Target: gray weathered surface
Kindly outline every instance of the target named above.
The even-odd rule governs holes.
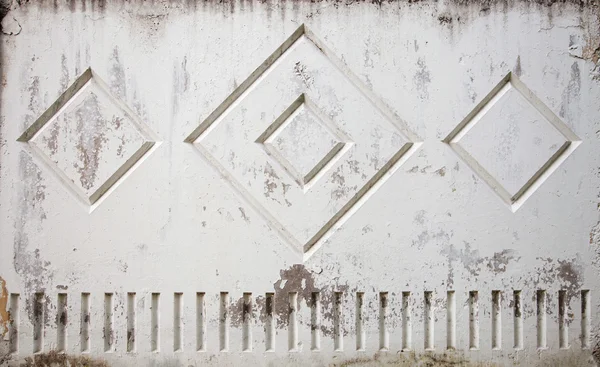
[[[6,365],[57,363],[125,365],[357,364],[440,365],[593,365],[600,354],[600,210],[600,11],[596,2],[402,2],[266,1],[209,2],[115,1],[2,2],[0,117],[0,363]]]

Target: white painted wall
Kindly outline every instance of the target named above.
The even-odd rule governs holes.
[[[600,272],[600,142],[600,40],[598,4],[505,2],[393,2],[380,4],[364,2],[126,2],[94,1],[12,3],[2,22],[0,126],[0,364],[17,365],[25,359],[83,362],[121,366],[372,364],[425,365],[441,361],[493,365],[591,365],[598,350]]]

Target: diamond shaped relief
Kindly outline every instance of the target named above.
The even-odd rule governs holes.
[[[110,94],[106,86],[91,69],[87,69],[75,82],[33,125],[26,130],[18,140],[27,143],[30,148],[91,211],[96,207],[109,190],[113,189],[123,176],[145,157],[156,144],[157,138],[125,105]]]
[[[288,109],[258,138],[257,143],[263,144],[266,152],[273,157],[276,161],[306,192],[328,168],[335,164],[337,158],[341,157],[352,145],[348,138],[325,116],[319,110],[303,93]]]
[[[201,154],[268,223],[272,229],[277,231],[293,251],[307,259],[375,192],[396,169],[416,151],[421,143],[401,119],[384,104],[337,58],[303,24],[213,112],[209,115],[187,139]]]
[[[515,76],[510,72],[458,126],[445,140],[460,157],[510,206],[511,210],[516,211],[525,201],[570,154],[580,143],[578,137]]]

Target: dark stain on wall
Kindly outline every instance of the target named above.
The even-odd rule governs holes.
[[[20,367],[42,367],[59,366],[82,367],[109,367],[109,364],[105,361],[99,359],[91,358],[87,356],[74,356],[54,351],[38,354],[32,357],[27,357],[24,362],[20,364]]]

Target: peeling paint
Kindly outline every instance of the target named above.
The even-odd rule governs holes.
[[[311,77],[309,72],[307,70],[307,66],[302,64],[301,62],[296,62],[294,67],[294,71],[296,75],[302,82],[307,88],[310,88],[313,83],[312,77]]]
[[[571,77],[568,84],[563,92],[562,99],[561,108],[560,106],[559,116],[564,118],[568,118],[570,117],[569,113],[574,104],[573,102],[578,98],[581,92],[581,73],[578,62],[574,61],[571,65]]]
[[[298,302],[303,301],[309,305],[313,292],[321,291],[315,285],[312,273],[302,265],[296,264],[287,269],[280,271],[280,279],[274,283],[275,297],[275,304],[276,306],[275,313],[277,317],[277,324],[278,328],[283,328],[287,326],[288,322],[288,312],[287,307],[282,306],[289,304],[289,292],[298,292]]]
[[[6,281],[0,276],[0,340],[3,340],[8,331],[10,319],[10,316],[7,310],[8,308],[8,291],[6,285]]]
[[[470,288],[480,293],[481,346],[490,344],[489,291],[499,289],[505,301],[516,286],[523,291],[523,304],[514,314],[526,318],[535,314],[534,290],[547,289],[548,334],[553,333],[555,319],[567,318],[570,341],[579,338],[578,307],[574,302],[557,314],[555,290],[565,290],[569,299],[578,299],[583,287],[596,295],[600,262],[600,223],[597,217],[597,142],[599,135],[597,101],[600,46],[596,25],[597,1],[387,1],[150,1],[0,1],[3,37],[1,85],[5,92],[0,119],[0,210],[6,224],[1,227],[9,255],[3,259],[12,292],[18,292],[24,325],[42,319],[52,340],[58,327],[78,324],[54,306],[57,293],[67,293],[70,300],[89,290],[92,313],[84,315],[83,325],[103,323],[102,292],[114,292],[116,328],[92,333],[114,337],[118,353],[99,353],[97,361],[68,354],[19,352],[26,366],[61,365],[123,365],[175,366],[199,363],[220,365],[273,364],[448,366],[538,365],[587,366],[591,355],[600,358],[597,321],[591,320],[591,350],[556,351],[554,344],[539,354],[536,349],[535,327],[524,330],[525,350],[514,352],[504,331],[513,321],[502,316],[503,350],[461,351],[468,326],[464,302]],[[582,148],[556,169],[517,212],[497,201],[491,186],[439,139],[463,120],[498,81],[511,70],[525,81],[535,95],[581,138]],[[12,139],[32,125],[86,64],[108,81],[108,89],[158,131],[167,144],[115,190],[116,200],[108,200],[92,213],[66,202],[65,186],[95,190],[109,173],[102,170],[112,154],[125,161],[134,142],[127,134],[128,120],[101,114],[108,110],[92,98],[65,124],[48,124],[40,149],[57,159],[46,162],[28,154],[27,142]],[[309,185],[298,183],[256,144],[256,138],[297,93],[305,93],[324,113],[321,119],[343,130],[353,128],[343,154]],[[182,140],[209,116],[236,120],[209,149],[232,148],[221,154],[191,154]],[[160,351],[147,353],[149,324],[142,298],[149,292],[160,292]],[[206,293],[208,350],[195,354],[195,292]],[[456,291],[457,352],[444,352],[446,290]],[[298,292],[298,324],[303,353],[287,353],[285,342],[289,320],[289,292]],[[218,292],[226,292],[232,301],[225,313],[231,326],[226,353],[213,353],[219,333]],[[501,158],[510,155],[523,131],[515,128],[498,137],[483,136],[480,146],[499,149]],[[184,353],[172,353],[172,291],[180,292]],[[356,291],[364,295],[362,320],[367,341],[367,351],[353,352]],[[436,351],[422,352],[424,310],[434,308]],[[129,291],[138,293],[136,330],[120,328],[129,311],[119,298]],[[276,352],[264,355],[262,327],[269,312],[275,316]],[[336,302],[343,310],[344,352],[331,351]],[[376,353],[380,310],[385,308],[391,347],[387,353]],[[398,352],[402,322],[411,319],[416,352]],[[0,336],[6,337],[8,292],[0,277]],[[238,353],[249,317],[256,321],[252,353]],[[385,159],[402,147],[408,137],[421,152],[387,164]],[[310,328],[320,330],[324,347],[319,353],[308,353]],[[234,111],[237,91],[245,96],[269,78],[263,89],[238,111]],[[321,321],[314,327],[309,317],[314,292],[320,292]],[[520,160],[544,144],[543,136],[525,140],[532,147],[516,154]],[[69,177],[53,177],[52,165],[68,161]],[[304,244],[320,235],[319,249],[308,258]],[[139,350],[126,356],[119,343],[126,340],[138,343]],[[402,315],[403,292],[410,294],[411,316]],[[4,364],[9,341],[0,341],[0,364]],[[293,150],[299,158],[309,161],[310,149]],[[38,291],[47,293],[37,307],[30,306]],[[239,296],[254,291],[252,307]],[[78,334],[69,335],[68,347],[77,346]],[[223,168],[212,165],[208,156],[223,161]],[[193,146],[204,144],[214,125]],[[246,140],[248,151],[232,151]],[[501,315],[512,315],[504,301]],[[266,303],[272,290],[275,304]],[[299,128],[292,137],[302,140]]]
[[[478,250],[473,249],[469,243],[465,243],[464,249],[457,250],[454,245],[450,245],[440,252],[447,256],[448,272],[448,277],[447,281],[448,287],[452,288],[454,281],[454,274],[456,270],[456,262],[459,262],[470,275],[473,281],[477,281],[482,271],[487,270],[495,275],[506,272],[508,266],[513,262],[518,262],[520,258],[516,254],[516,250],[506,249],[495,253],[490,257],[481,257]]]
[[[108,141],[105,135],[105,127],[109,122],[104,120],[101,113],[98,98],[95,94],[91,94],[90,98],[85,100],[82,105],[77,107],[76,111],[77,123],[77,131],[79,138],[77,145],[77,149],[79,154],[79,162],[75,162],[75,167],[79,173],[80,177],[81,186],[87,190],[94,188],[96,179],[96,173],[99,167],[103,147]],[[120,123],[116,117],[111,123],[114,125]]]
[[[277,324],[277,328],[282,329],[287,327],[288,321],[289,309],[285,306],[289,304],[289,292],[297,292],[298,296],[298,305],[306,307],[310,307],[312,303],[312,294],[316,292],[320,293],[320,300],[323,307],[322,321],[320,330],[324,336],[331,337],[334,331],[333,327],[334,313],[333,308],[335,292],[341,292],[346,295],[350,290],[347,284],[331,284],[321,287],[317,287],[315,281],[313,273],[303,265],[297,264],[280,271],[280,279],[274,283],[275,295],[275,313]],[[343,329],[342,332],[347,335],[347,330]]]
[[[245,210],[242,207],[238,207],[239,210],[242,218],[245,222],[250,223],[250,219],[249,218],[246,214]]]
[[[24,299],[31,299],[36,292],[44,291],[53,276],[50,262],[42,260],[40,248],[31,249],[29,238],[29,221],[36,222],[35,218],[45,218],[46,215],[42,205],[45,198],[45,191],[46,187],[43,183],[41,172],[26,153],[20,152],[20,177],[23,184],[19,193],[19,214],[16,219],[15,226],[17,230],[15,234],[13,251],[14,255],[13,263],[16,273],[20,275],[24,282]],[[26,307],[27,315],[32,323],[35,318],[32,303],[28,302]],[[48,322],[49,312],[45,312],[46,318],[44,322]],[[48,301],[44,303],[47,307],[52,303]]]
[[[270,165],[266,165],[264,169],[265,179],[265,196],[270,198],[272,193],[273,194],[275,190],[278,186],[276,182],[279,182],[279,177],[274,170]]]
[[[536,267],[526,280],[526,284],[533,286],[535,289],[539,289],[541,284],[550,284],[558,282],[566,292],[568,300],[578,296],[584,281],[583,276],[583,268],[581,264],[581,260],[576,258],[569,259],[551,258],[537,258],[542,263]]]

